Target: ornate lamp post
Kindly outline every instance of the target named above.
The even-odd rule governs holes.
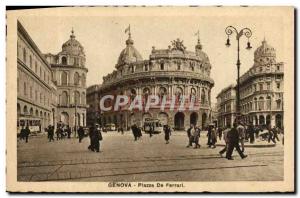
[[[232,26],[228,26],[227,28],[226,26],[225,32],[227,35],[228,36],[227,41],[225,45],[228,47],[231,45],[230,42],[229,36],[233,34],[234,33],[236,33],[237,47],[237,64],[236,62],[237,68],[237,96],[236,111],[236,115],[238,121],[240,114],[240,64],[241,66],[240,57],[240,39],[243,35],[248,38],[247,46],[246,49],[249,50],[252,48],[250,44],[249,39],[252,35],[252,31],[248,28],[244,28],[239,31],[234,27]]]

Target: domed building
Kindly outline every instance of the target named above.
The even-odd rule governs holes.
[[[85,66],[86,59],[83,46],[81,45],[79,41],[75,39],[74,31],[72,29],[70,37],[62,46],[62,50],[58,54],[54,55],[49,53],[45,55],[46,60],[50,63],[53,74],[52,78],[54,82],[57,87],[57,93],[58,101],[56,113],[57,117],[56,120],[67,125],[71,127],[86,126],[86,77],[88,70]]]
[[[114,124],[118,127],[128,128],[134,124],[142,126],[147,118],[159,119],[162,124],[167,124],[173,127],[177,130],[183,130],[193,124],[203,127],[207,126],[210,120],[211,114],[211,89],[214,85],[214,81],[210,77],[211,64],[207,55],[202,50],[202,46],[199,40],[195,47],[195,51],[188,51],[180,39],[175,40],[165,49],[157,49],[153,47],[148,59],[145,60],[134,46],[134,42],[129,32],[129,37],[126,41],[126,47],[121,52],[113,72],[103,77],[103,82],[99,90],[100,98],[110,95],[116,96],[119,95],[125,95],[129,97],[129,103],[116,111],[112,109],[108,111],[101,110],[101,122],[103,125],[110,124]],[[151,106],[148,111],[144,108],[150,95],[159,96],[159,103],[155,106]],[[143,109],[131,109],[127,107],[139,96],[143,104]],[[166,105],[165,108],[160,108],[164,97],[168,99],[174,99],[174,106]],[[178,108],[182,101],[188,105],[193,101],[197,108],[192,110],[188,108]],[[115,98],[111,100],[106,100],[105,105],[115,106]]]
[[[240,81],[241,112],[244,116],[245,121],[253,123],[255,125],[269,125],[274,126],[283,127],[283,99],[284,77],[284,66],[283,62],[276,62],[276,50],[264,39],[261,45],[255,50],[254,55],[254,64],[245,74],[241,76]]]

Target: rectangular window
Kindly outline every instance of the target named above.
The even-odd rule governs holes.
[[[39,92],[35,91],[35,99],[37,102],[38,98],[38,93]]]
[[[24,81],[24,94],[26,97],[27,93],[26,83]]]
[[[277,83],[277,89],[280,89],[280,83]]]
[[[32,98],[32,86],[30,86],[30,98]]]

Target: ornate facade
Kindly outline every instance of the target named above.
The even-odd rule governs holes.
[[[56,100],[56,87],[52,81],[52,74],[51,67],[45,59],[37,46],[19,21],[18,20],[17,27],[17,65],[17,119],[18,133],[22,125],[23,126],[28,125],[32,132],[36,132],[41,131],[49,125],[55,123],[55,109],[57,101]]]
[[[85,62],[86,60],[83,46],[75,39],[74,31],[72,30],[69,40],[65,42],[62,46],[62,50],[57,55],[49,54],[51,53],[45,54],[46,59],[51,65],[53,73],[53,81],[57,87],[57,98],[58,100],[56,116],[58,121],[68,125],[71,127],[86,126],[86,75],[88,70],[85,66]]]
[[[126,47],[120,54],[114,71],[103,78],[103,83],[99,90],[100,97],[107,95],[126,95],[133,99],[138,95],[142,96],[145,102],[149,95],[156,95],[162,98],[163,96],[170,97],[175,96],[179,98],[184,95],[189,97],[185,99],[188,103],[192,97],[199,103],[200,108],[196,111],[190,111],[187,109],[183,111],[173,111],[166,109],[162,111],[160,108],[152,107],[147,112],[143,111],[125,110],[101,112],[101,120],[102,124],[114,123],[119,127],[129,128],[133,123],[142,126],[146,118],[157,118],[164,124],[168,124],[176,129],[181,130],[188,127],[192,123],[204,127],[209,123],[211,114],[211,100],[210,95],[214,82],[210,77],[211,65],[208,56],[202,50],[202,46],[199,40],[195,47],[195,52],[188,51],[179,39],[173,41],[171,46],[166,49],[157,49],[153,48],[148,60],[144,60],[140,54],[134,46],[134,43],[129,32],[129,37],[126,41]]]
[[[262,45],[255,50],[254,57],[254,64],[247,72],[240,77],[240,81],[241,113],[245,122],[248,123],[252,123],[255,125],[267,125],[283,127],[283,100],[284,72],[284,64],[281,62],[276,62],[276,50],[265,41],[267,40],[263,40]],[[219,110],[218,117],[221,125],[224,120],[224,106],[226,102],[224,98],[228,92],[235,93],[235,87],[229,86],[232,88],[221,91],[217,98],[219,102]],[[234,104],[230,105],[235,109],[236,97],[230,99]],[[232,118],[234,118],[235,111],[230,113]]]
[[[284,76],[284,66],[283,62],[276,62],[276,51],[273,47],[268,44],[266,40],[263,40],[261,46],[257,48],[254,54],[254,64],[245,74],[241,76],[240,80],[241,106],[241,112],[244,116],[246,122],[251,122],[255,125],[269,125],[274,126],[283,127],[283,105],[284,97],[283,99]]]

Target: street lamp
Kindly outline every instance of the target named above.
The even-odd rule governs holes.
[[[230,41],[229,36],[233,34],[234,33],[236,33],[237,47],[237,64],[236,62],[237,68],[237,94],[236,113],[237,121],[240,115],[240,64],[241,66],[240,57],[240,38],[244,35],[248,40],[247,44],[246,49],[249,50],[252,48],[250,43],[249,40],[249,39],[252,35],[252,31],[248,28],[243,28],[242,30],[238,31],[235,27],[231,26],[227,26],[229,27],[226,27],[225,32],[226,33],[228,37],[225,45],[228,47],[230,47]]]

